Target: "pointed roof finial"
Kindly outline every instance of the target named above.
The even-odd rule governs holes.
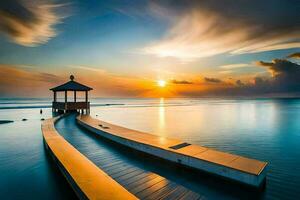
[[[73,76],[75,75],[70,75],[70,80],[73,81],[75,77]]]

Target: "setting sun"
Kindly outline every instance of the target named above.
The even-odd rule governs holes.
[[[166,85],[166,81],[164,80],[158,80],[157,83],[158,86],[161,87],[165,87]]]

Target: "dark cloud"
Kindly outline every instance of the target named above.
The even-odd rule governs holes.
[[[298,52],[296,53],[291,54],[287,57],[290,58],[295,58],[300,59],[300,52]]]
[[[281,78],[290,76],[295,75],[299,73],[300,67],[299,65],[290,61],[283,59],[275,59],[271,62],[266,62],[260,61],[256,63],[260,66],[268,67],[270,71],[271,71],[273,76],[275,76],[275,78]]]
[[[220,83],[223,81],[220,79],[214,78],[204,77],[205,82],[212,83]]]
[[[25,6],[24,1],[23,2],[19,0],[2,0],[0,3],[1,13],[4,14],[10,15],[12,18],[16,18],[22,21],[27,22],[33,21],[36,20],[36,16]]]
[[[270,85],[271,90],[279,92],[282,91],[300,91],[300,65],[284,59],[276,59],[271,62],[261,62],[263,61],[258,62],[258,65],[263,66],[268,68],[272,74],[272,78],[268,81],[269,87]]]
[[[229,83],[224,80],[213,78],[204,78],[205,82],[210,83],[217,83],[219,84],[212,85],[217,87],[204,90],[206,91],[201,90],[187,91],[182,91],[182,95],[191,96],[226,96],[230,97],[232,96],[267,97],[300,97],[300,65],[285,59],[275,59],[270,62],[260,61],[256,63],[258,67],[262,67],[267,68],[271,76],[258,76],[254,77],[250,80],[246,81],[236,80],[234,85]]]
[[[224,95],[228,94],[232,95],[249,96],[257,96],[255,95],[263,96],[267,96],[271,94],[274,96],[279,96],[284,95],[289,96],[294,94],[299,95],[300,93],[300,65],[297,64],[284,59],[275,59],[271,62],[267,62],[261,61],[257,62],[257,66],[266,67],[269,71],[271,73],[271,77],[254,77],[252,81],[248,83],[243,83],[239,80],[236,81],[236,84],[238,87],[227,89],[223,91],[219,91],[219,94]]]
[[[193,84],[193,82],[185,80],[172,80],[172,83],[175,84],[184,84],[182,85],[187,84]]]
[[[237,86],[244,86],[245,85],[241,80],[237,80],[236,83]]]
[[[62,8],[64,4],[57,4],[50,0],[42,0],[38,1],[34,0],[0,0],[0,31],[7,36],[13,41],[18,44],[26,46],[34,46],[45,43],[51,38],[56,36],[57,32],[54,27],[56,24],[60,23],[63,16],[58,13],[58,9]]]

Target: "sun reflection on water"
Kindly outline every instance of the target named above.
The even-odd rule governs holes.
[[[160,98],[159,105],[158,113],[159,125],[159,132],[161,136],[164,136],[165,134],[165,100],[164,98]]]

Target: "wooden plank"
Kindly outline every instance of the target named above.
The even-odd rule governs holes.
[[[169,184],[170,181],[169,181],[165,179],[163,179],[163,180],[155,184],[150,187],[143,190],[135,194],[138,198],[143,199],[147,196],[149,196],[149,195],[154,193]]]
[[[185,195],[180,198],[180,200],[197,200],[201,198],[201,195],[192,191],[188,191]]]
[[[138,186],[148,181],[152,181],[150,180],[154,179],[159,176],[159,175],[152,173],[151,173],[142,179],[140,179],[131,183],[127,185],[126,184],[126,188],[133,188]]]
[[[94,152],[95,153],[90,154],[92,153],[88,153],[88,156],[91,157],[95,158],[102,159],[102,160],[107,158],[110,156],[106,153],[107,154],[101,154],[99,155]],[[88,152],[91,150],[85,150],[81,148],[76,145],[77,147],[78,148],[82,150],[80,151]]]
[[[178,185],[173,182],[169,182],[165,187],[160,188],[160,190],[158,190],[148,196],[144,197],[146,198],[144,199],[155,200],[159,199],[165,196],[174,190],[177,186]]]
[[[145,173],[145,171],[141,169],[137,170],[133,172],[120,177],[118,177],[118,182],[121,182],[122,180],[122,182],[127,180],[133,177],[135,177],[141,174]]]
[[[159,182],[165,179],[166,178],[160,177],[162,176],[157,176],[157,177],[149,181],[145,182],[144,183],[134,187],[127,187],[130,192],[134,193],[132,194],[137,194],[137,193],[146,189]]]
[[[92,153],[94,154],[88,153],[88,157],[90,157],[94,159],[98,159],[101,160],[102,158],[102,160],[108,157],[109,155],[106,154],[108,153],[102,154],[97,154],[97,152]],[[81,151],[86,152],[88,151],[81,148],[78,149],[81,149]]]
[[[100,158],[102,157],[93,157],[98,160],[100,161],[98,162],[105,163],[106,163],[112,160],[116,159],[118,158],[112,158],[112,156],[110,155],[108,155],[105,157]]]
[[[109,168],[106,170],[105,170],[108,174],[112,174],[118,172],[132,168],[132,166],[124,164],[125,165],[121,165],[118,167],[112,168],[114,169]]]
[[[124,173],[114,174],[114,178],[119,180],[119,178],[129,175],[131,175],[135,173],[140,173],[142,170],[138,168],[134,167],[132,168],[130,169],[132,170],[128,170],[126,174]]]
[[[99,162],[99,165],[102,165],[100,166],[104,168],[107,167],[111,167],[117,163],[124,162],[122,159],[118,158],[114,159],[110,162]]]
[[[106,164],[105,167],[101,167],[103,166],[105,166],[100,164],[97,165],[103,169],[103,170],[108,171],[112,171],[121,167],[127,166],[127,164],[122,161],[115,161],[117,162],[112,162],[110,166],[109,164],[108,167]]]
[[[135,171],[140,169],[130,166],[130,168],[128,168],[128,169],[113,173],[110,174],[110,176],[111,176],[115,179],[116,179],[121,176],[123,176],[130,173]]]
[[[181,186],[177,186],[176,189],[171,192],[162,198],[160,199],[165,200],[172,200],[179,199],[183,196],[189,191],[185,189],[187,188],[185,188]]]
[[[94,163],[97,163],[97,165],[103,165],[107,163],[110,163],[115,161],[115,159],[109,158],[105,161],[100,158],[88,156],[89,158],[93,160]]]
[[[99,162],[99,166],[102,166],[100,167],[107,170],[112,169],[113,169],[118,166],[124,166],[128,164],[126,163],[122,160],[115,160],[111,162],[102,163],[100,164]]]
[[[122,160],[115,160],[111,162],[99,163],[99,166],[103,167],[101,168],[106,168],[107,170],[112,169],[113,169],[118,166],[123,166],[128,165],[127,163]]]
[[[112,168],[116,165],[120,165],[120,164],[125,162],[121,159],[114,159],[109,162],[105,162],[99,161],[98,163],[100,167],[101,165],[101,168]]]
[[[136,176],[134,176],[124,180],[125,181],[121,180],[119,181],[123,184],[121,185],[126,185],[126,187],[130,184],[138,181],[143,179],[151,174],[150,172],[143,172],[143,173]]]
[[[108,173],[114,173],[115,171],[119,171],[125,168],[131,166],[123,162],[119,162],[121,163],[116,163],[115,165],[108,167],[102,168]]]

